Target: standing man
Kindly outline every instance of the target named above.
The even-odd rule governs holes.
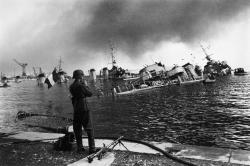
[[[70,86],[70,92],[72,96],[72,102],[74,110],[73,119],[73,128],[77,144],[77,152],[81,152],[85,150],[83,147],[82,142],[82,126],[87,133],[88,137],[89,150],[89,154],[94,153],[95,151],[94,133],[92,123],[92,117],[91,112],[88,108],[86,98],[92,96],[92,94],[88,88],[86,80],[84,80],[84,74],[82,70],[75,70],[73,73],[73,79],[76,79],[75,80]]]

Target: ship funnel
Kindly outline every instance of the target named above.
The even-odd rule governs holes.
[[[96,76],[95,69],[90,69],[90,74],[89,72],[90,76],[90,80],[95,81],[96,81]]]

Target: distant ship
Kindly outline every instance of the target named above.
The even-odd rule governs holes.
[[[110,70],[106,67],[103,68],[101,72],[103,76],[104,79],[117,80],[131,80],[139,78],[138,74],[132,73],[130,71],[117,66],[115,56],[115,49],[114,45],[112,41],[110,41],[109,46],[110,44],[111,56],[112,60],[111,65],[112,63],[112,68]]]
[[[64,70],[63,72],[61,65],[62,67],[62,61],[60,56],[60,58],[58,66],[58,70],[57,67],[55,67],[53,73],[54,71],[54,75],[56,76],[57,83],[61,84],[62,83],[66,83],[68,81],[67,74]]]
[[[33,67],[34,73],[35,76],[37,80],[37,84],[39,85],[43,85],[45,81],[46,76],[44,72],[43,72],[41,67],[39,67],[39,73],[36,72],[36,67]]]
[[[249,73],[245,72],[244,68],[236,68],[234,71],[234,75],[240,75],[238,76],[243,75],[247,75]]]
[[[7,77],[3,76],[1,72],[0,88],[1,86],[1,88],[4,87],[9,87],[10,85],[9,86]]]

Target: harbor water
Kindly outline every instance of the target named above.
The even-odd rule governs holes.
[[[122,135],[127,138],[136,139],[147,141],[170,142],[177,142],[185,144],[232,148],[250,150],[250,75],[236,76],[232,75],[219,78],[214,84],[206,84],[200,83],[180,86],[174,85],[140,92],[134,94],[119,96],[115,98],[109,95],[99,98],[95,95],[87,100],[90,109],[93,113],[93,117],[96,136],[107,136],[118,137]],[[17,112],[21,111],[72,118],[72,114],[73,110],[68,89],[70,83],[66,84],[56,85],[50,89],[45,86],[37,86],[36,80],[25,80],[20,83],[10,83],[11,87],[0,89],[0,133],[23,131],[45,131],[50,132],[44,128],[54,128],[69,124],[71,123],[60,118],[38,117],[32,117],[21,120],[15,120]],[[96,91],[96,85],[90,83],[92,90]],[[106,88],[107,91],[111,89]]]

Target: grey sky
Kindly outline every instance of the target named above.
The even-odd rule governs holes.
[[[107,66],[110,61],[109,52],[109,40],[112,40],[115,44],[120,65],[125,68],[140,68],[151,61],[146,53],[158,49],[162,43],[166,42],[171,43],[181,43],[191,50],[199,47],[199,41],[205,41],[214,40],[231,26],[237,28],[235,25],[245,19],[249,23],[249,13],[250,1],[246,0],[156,0],[98,0],[92,1],[82,0],[65,1],[57,0],[33,0],[22,2],[14,0],[4,2],[0,2],[0,71],[7,73],[12,73],[14,69],[18,73],[20,69],[12,60],[14,58],[22,62],[27,62],[29,73],[33,66],[40,66],[47,72],[51,70],[58,63],[59,57],[62,57],[64,68],[70,75],[75,68],[81,68],[87,70],[94,67],[98,70],[102,67]],[[152,53],[152,58],[163,56]],[[224,55],[223,57],[226,61],[228,57],[234,55]],[[169,59],[174,59],[174,56],[170,56]],[[249,35],[245,40],[249,41]],[[180,55],[184,57],[188,55]]]

